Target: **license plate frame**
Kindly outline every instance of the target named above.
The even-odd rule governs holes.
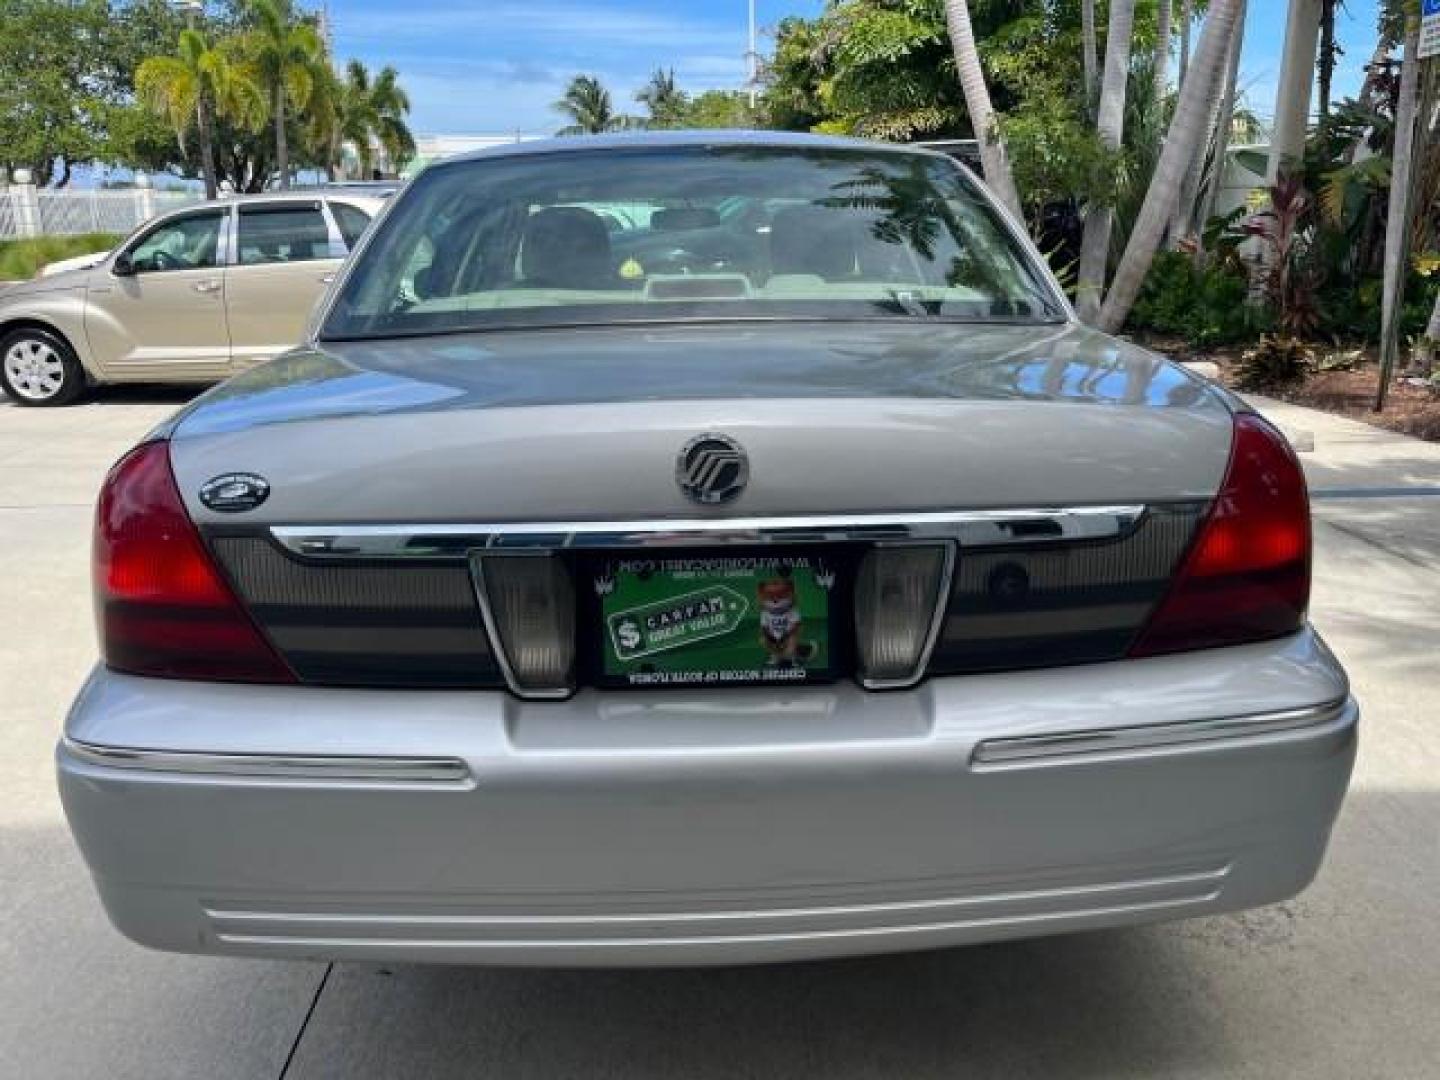
[[[632,689],[684,689],[748,686],[790,687],[834,683],[853,672],[853,584],[858,556],[850,545],[805,546],[778,545],[757,549],[668,549],[601,553],[581,559],[576,567],[577,627],[582,679],[592,686]],[[645,627],[642,642],[625,645],[619,638],[622,616],[643,617],[665,608],[687,608],[681,618]],[[791,584],[791,609],[800,615],[798,625],[786,634],[786,619],[780,615],[787,579]],[[761,636],[761,581],[771,586],[766,593],[770,646]],[[822,616],[813,614],[819,596],[825,599]],[[703,620],[717,615],[723,624],[706,627]],[[721,611],[709,602],[718,595],[724,600]]]

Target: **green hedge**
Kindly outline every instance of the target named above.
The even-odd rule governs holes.
[[[115,246],[122,237],[104,232],[71,236],[54,236],[0,241],[0,281],[28,280],[34,276],[42,266],[52,262],[108,249]]]

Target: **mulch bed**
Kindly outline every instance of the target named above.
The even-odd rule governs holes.
[[[1367,350],[1365,357],[1354,369],[1323,372],[1310,375],[1301,384],[1265,389],[1264,395],[1285,402],[1319,409],[1376,426],[1427,440],[1440,442],[1440,392],[1428,386],[1411,385],[1401,375],[1393,379],[1384,411],[1377,414],[1373,409],[1379,374],[1378,363],[1372,350]],[[1168,354],[1177,359],[1215,362],[1220,368],[1222,383],[1234,389],[1233,371],[1244,347],[1225,347],[1200,350],[1192,349],[1180,342],[1151,339],[1145,341],[1146,346]],[[1320,344],[1314,347],[1317,355],[1323,355],[1331,346]]]

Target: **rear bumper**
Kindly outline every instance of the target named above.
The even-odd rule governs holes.
[[[871,695],[852,688],[582,694],[563,704],[522,703],[500,694],[228,687],[95,673],[74,706],[57,757],[68,818],[115,925],[142,944],[179,951],[296,957],[561,965],[744,963],[896,951],[1168,919],[1255,906],[1293,896],[1315,876],[1353,765],[1358,712],[1335,660],[1310,631],[1277,643],[1057,671],[936,680],[914,691]]]

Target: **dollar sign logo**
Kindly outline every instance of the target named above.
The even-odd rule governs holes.
[[[619,625],[617,632],[618,639],[622,647],[627,650],[633,650],[641,644],[641,636],[638,626],[632,621],[627,620]]]

